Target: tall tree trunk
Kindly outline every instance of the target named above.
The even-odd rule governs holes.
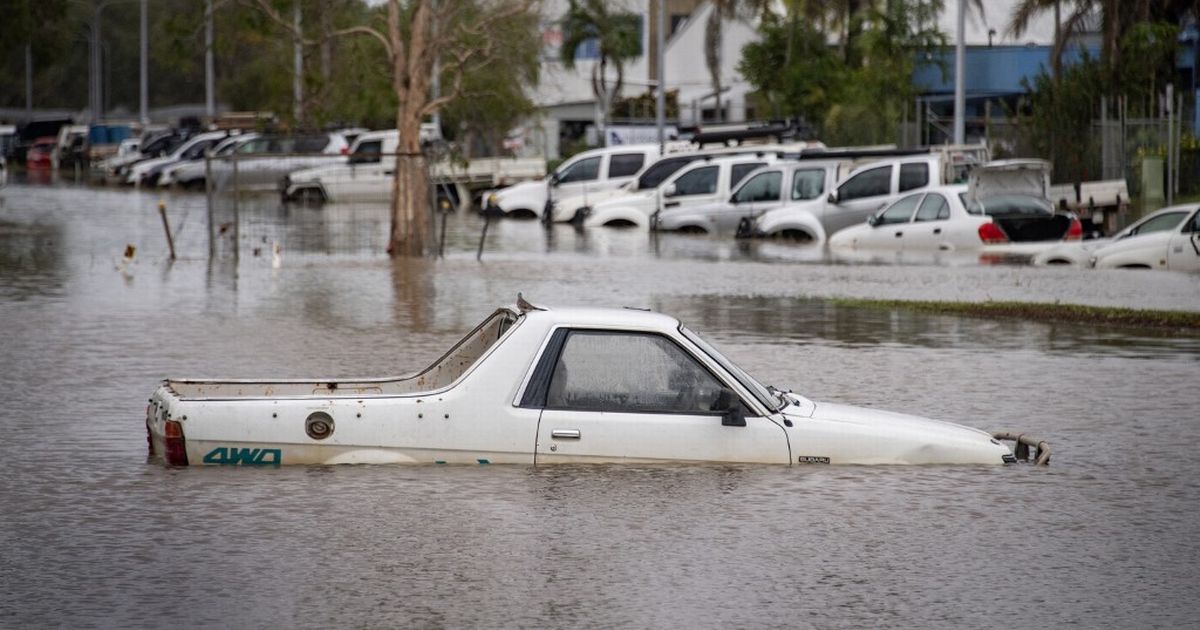
[[[427,166],[420,143],[420,126],[423,108],[428,101],[428,77],[432,62],[428,55],[432,16],[428,0],[420,0],[412,15],[409,40],[406,48],[401,33],[399,0],[389,2],[389,38],[393,43],[392,73],[393,87],[399,100],[396,122],[399,139],[393,181],[392,214],[388,251],[391,256],[422,256],[429,253],[430,215],[428,196]]]

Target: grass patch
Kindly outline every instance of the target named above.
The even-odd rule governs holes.
[[[838,298],[830,300],[835,305],[855,308],[896,309],[927,313],[998,319],[1015,319],[1054,323],[1079,323],[1092,325],[1122,327],[1184,332],[1191,334],[1200,334],[1200,312],[1136,309],[1062,304],[995,301],[981,302],[948,302]]]

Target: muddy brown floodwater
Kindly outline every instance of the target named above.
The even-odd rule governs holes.
[[[582,233],[520,221],[492,225],[482,263],[473,259],[482,222],[475,216],[450,217],[444,260],[393,263],[378,254],[387,232],[386,211],[375,206],[285,207],[271,200],[241,203],[243,256],[210,262],[203,197],[166,196],[181,259],[169,265],[154,195],[123,190],[14,185],[0,191],[0,354],[6,388],[0,416],[0,627],[701,627],[1182,627],[1200,620],[1199,338],[1097,327],[972,319],[835,306],[826,297],[1025,300],[1200,310],[1200,278],[1178,274],[966,265],[838,266],[803,248],[606,230]],[[979,428],[1023,430],[1053,441],[1052,467],[776,467],[740,466],[168,468],[146,461],[144,401],[163,376],[387,376],[420,368],[499,304],[512,302],[519,291],[536,303],[649,306],[678,316],[763,380],[811,397],[951,419]],[[132,262],[120,260],[127,243],[138,247]]]

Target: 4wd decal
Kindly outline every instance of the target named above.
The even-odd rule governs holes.
[[[236,448],[232,447],[217,447],[205,455],[202,460],[205,464],[258,466],[265,465],[281,466],[282,462],[281,449]]]
[[[797,463],[802,464],[830,464],[830,458],[818,456],[804,456],[802,455],[798,457]]]

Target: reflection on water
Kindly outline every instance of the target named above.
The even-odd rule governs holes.
[[[364,206],[283,207],[272,200],[244,201],[243,257],[210,259],[202,197],[165,194],[182,259],[168,264],[155,192],[11,186],[0,209],[0,360],[9,366],[0,445],[0,529],[7,541],[0,568],[0,627],[163,626],[185,618],[187,626],[556,627],[989,627],[1021,610],[1050,625],[1169,627],[1189,626],[1200,614],[1196,523],[1200,515],[1200,461],[1193,454],[1200,350],[1195,339],[1071,325],[985,320],[836,306],[825,296],[1065,300],[1089,303],[1197,308],[1198,280],[1178,274],[1095,273],[1015,267],[853,266],[786,258],[787,245],[648,235],[630,230],[545,230],[534,221],[492,224],[482,265],[473,259],[483,222],[472,216],[450,216],[445,260],[392,261],[379,256],[387,214]],[[1052,467],[778,468],[746,466],[171,469],[146,463],[142,416],[146,398],[163,376],[380,376],[420,369],[518,290],[537,303],[651,306],[678,316],[763,380],[813,397],[952,419],[980,428],[1024,430],[1054,441]],[[128,243],[139,252],[122,271],[113,264]],[[280,243],[281,263],[251,247]]]

